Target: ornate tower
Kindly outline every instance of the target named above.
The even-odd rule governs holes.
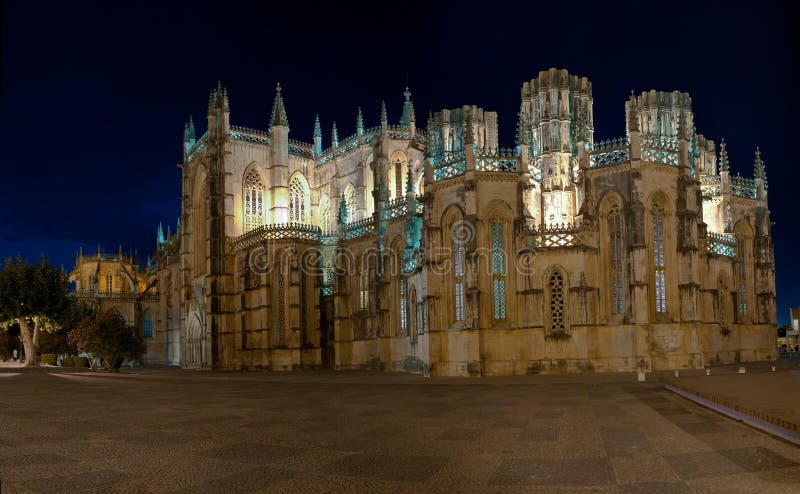
[[[289,194],[288,182],[289,178],[289,163],[288,144],[289,124],[281,92],[281,85],[277,83],[272,113],[270,133],[271,157],[270,178],[272,202],[271,215],[273,223],[286,223],[290,220],[288,214]]]
[[[590,83],[587,78],[569,74],[566,70],[551,69],[539,73],[539,77],[525,83],[522,88],[522,100],[518,130],[518,145],[522,150],[527,147],[529,155],[529,169],[533,179],[542,188],[531,195],[535,198],[540,191],[539,210],[530,212],[541,224],[548,225],[572,223],[580,208],[576,188],[579,167],[577,144],[582,140],[590,145],[593,141],[593,103]]]

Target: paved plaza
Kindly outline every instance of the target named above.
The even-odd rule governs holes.
[[[487,379],[428,379],[410,375],[316,372],[286,374],[193,372],[169,369],[147,369],[114,375],[59,369],[0,369],[0,473],[3,494],[22,492],[189,492],[327,492],[456,493],[460,492],[753,493],[800,492],[800,449],[701,407],[664,389],[659,382],[636,383],[632,375],[528,377]]]

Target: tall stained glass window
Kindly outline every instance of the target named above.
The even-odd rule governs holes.
[[[407,278],[400,278],[399,286],[400,294],[399,308],[400,314],[400,326],[401,334],[405,334],[408,326],[408,310],[407,287]]]
[[[655,280],[655,308],[657,313],[666,313],[666,307],[665,267],[664,254],[664,213],[662,208],[659,207],[654,210],[652,219],[653,223],[654,266]]]
[[[395,164],[395,198],[399,198],[403,196],[403,191],[402,182],[403,178],[402,167],[402,162],[398,159]]]
[[[245,195],[244,205],[245,209],[244,214],[244,219],[245,231],[249,231],[264,225],[264,212],[263,205],[264,185],[257,171],[252,169],[245,175],[244,184],[244,197]]]
[[[610,270],[611,274],[612,314],[624,314],[623,269],[623,254],[624,250],[623,239],[623,225],[622,214],[618,204],[613,204],[609,212],[608,221],[610,240]]]
[[[454,254],[455,310],[455,321],[464,321],[464,305],[465,301],[464,290],[464,275],[465,253],[463,240],[454,235]]]
[[[301,177],[299,175],[295,175],[290,182],[289,220],[292,223],[305,223],[307,206],[306,203],[306,188]]]
[[[503,231],[503,224],[499,222],[494,222],[491,226],[492,258],[492,271],[493,287],[494,309],[494,318],[500,320],[506,318],[505,272],[504,246]]]

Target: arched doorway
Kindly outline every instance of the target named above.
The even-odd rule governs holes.
[[[196,314],[190,314],[187,326],[185,352],[184,367],[189,368],[202,368],[204,363],[204,333],[201,321]]]

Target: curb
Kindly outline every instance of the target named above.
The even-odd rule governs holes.
[[[671,384],[665,384],[666,389],[694,402],[734,419],[745,423],[753,427],[783,439],[796,445],[800,446],[800,432],[798,432],[798,424],[771,415],[754,409],[743,407],[709,394],[696,392]]]

